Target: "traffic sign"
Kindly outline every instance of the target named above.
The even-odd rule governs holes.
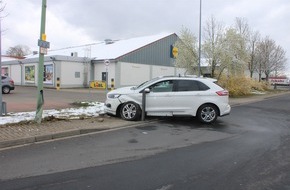
[[[38,46],[44,48],[50,48],[50,42],[45,41],[41,40],[38,40]]]
[[[46,55],[47,55],[47,53],[48,49],[43,47],[40,47],[40,53]]]
[[[106,66],[109,66],[110,62],[109,60],[105,60],[104,63]]]

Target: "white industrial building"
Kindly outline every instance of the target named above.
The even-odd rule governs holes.
[[[184,74],[184,70],[179,69],[174,66],[175,59],[172,54],[172,48],[178,37],[175,33],[163,34],[119,40],[106,40],[91,44],[84,45],[49,51],[44,60],[44,87],[51,88],[56,88],[58,80],[61,88],[70,88],[89,87],[104,88],[106,77],[106,72],[108,75],[108,88],[116,88],[131,85],[135,85],[155,77],[163,75],[173,75]],[[34,54],[23,59],[2,61],[2,73],[11,76],[14,80],[16,85],[33,86],[37,86],[38,77],[37,76],[38,70],[39,54]]]

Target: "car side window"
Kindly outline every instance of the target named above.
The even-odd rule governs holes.
[[[199,81],[191,80],[177,80],[175,84],[174,91],[204,91],[209,89],[209,87],[203,83]]]
[[[165,80],[167,81],[163,81],[156,83],[149,87],[152,93],[153,92],[172,92],[173,86],[173,81],[171,80]]]

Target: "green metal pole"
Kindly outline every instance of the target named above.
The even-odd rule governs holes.
[[[202,76],[201,75],[201,25],[202,9],[202,0],[200,0],[200,6],[199,15],[200,13],[199,18],[199,50],[198,55],[199,53],[198,62],[198,77]]]
[[[1,25],[1,18],[2,20],[1,15],[0,13],[0,68],[1,78],[2,76],[2,35],[1,28],[2,30]],[[2,110],[3,106],[2,99],[3,101],[2,94],[2,80],[0,83],[0,90],[1,88],[0,97],[0,117],[4,116],[3,115],[3,111],[5,110]],[[1,3],[0,5],[2,5]]]
[[[39,47],[39,60],[38,73],[38,77],[37,82],[38,80],[37,93],[37,108],[36,112],[35,121],[40,124],[42,119],[43,107],[44,102],[43,89],[44,68],[44,53],[41,53],[41,47]],[[46,9],[47,5],[46,0],[42,0],[42,10],[41,19],[40,38],[42,40],[47,40],[42,38],[45,36],[45,29],[46,13]]]

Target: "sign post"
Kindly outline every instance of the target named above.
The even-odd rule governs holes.
[[[2,61],[2,52],[1,54],[2,50],[2,39],[1,24],[1,16],[0,19],[0,66],[1,78],[2,76],[2,63],[1,65]],[[3,115],[4,109],[3,111],[3,106],[2,106],[3,104],[2,99],[3,101],[2,94],[2,81],[0,83],[0,90],[1,88],[0,97],[0,105],[1,103],[0,108],[0,117],[4,116]],[[2,80],[2,78],[0,79]]]
[[[109,60],[105,60],[104,62],[106,69],[106,95],[108,92],[108,69],[110,62]]]
[[[45,26],[46,16],[46,11],[47,5],[46,0],[42,0],[42,7],[41,22],[40,35],[40,39],[38,40],[39,52],[39,56],[38,75],[37,95],[37,108],[35,117],[35,121],[40,124],[42,119],[43,108],[44,100],[43,86],[44,70],[44,54],[48,53],[47,52],[47,48],[49,48],[49,42],[46,42]]]

